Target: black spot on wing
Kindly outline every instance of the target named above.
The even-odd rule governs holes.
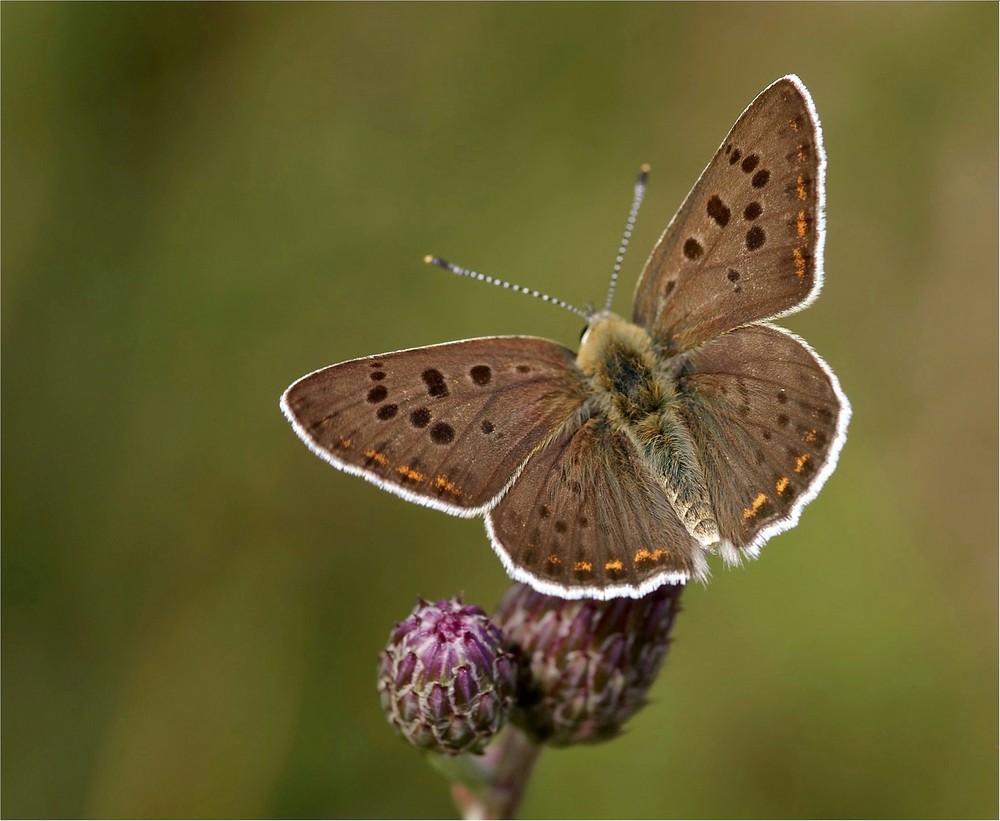
[[[449,395],[449,391],[443,375],[439,370],[432,368],[428,368],[422,373],[422,377],[427,387],[429,395],[437,398],[444,397]]]
[[[486,365],[478,365],[470,368],[470,376],[475,385],[484,386],[490,383],[492,376],[492,372],[490,367]]]
[[[425,428],[430,422],[432,417],[428,409],[424,408],[420,408],[411,412],[409,419],[412,426],[419,429]]]
[[[430,435],[432,440],[435,444],[444,445],[451,443],[454,439],[455,433],[454,429],[448,424],[444,422],[438,422],[430,429]]]
[[[707,214],[721,227],[725,227],[731,219],[731,212],[718,195],[714,195],[708,200],[707,207]]]
[[[760,249],[766,243],[766,235],[764,231],[759,225],[755,225],[746,233],[746,246],[748,250],[753,251]]]

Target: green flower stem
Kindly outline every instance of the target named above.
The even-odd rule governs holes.
[[[452,783],[452,797],[465,819],[509,819],[515,817],[540,751],[541,747],[515,726],[507,724],[479,756],[465,755],[454,758],[434,756],[436,766]]]

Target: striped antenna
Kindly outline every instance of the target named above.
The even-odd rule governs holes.
[[[454,274],[467,277],[543,300],[552,303],[573,313],[589,321],[591,314],[560,299],[552,297],[544,293],[473,271],[456,265],[448,261],[432,255],[426,255],[423,261],[427,264],[436,266],[449,271]]]
[[[637,216],[640,207],[645,193],[647,178],[650,171],[650,164],[642,164],[639,175],[634,187],[633,201],[631,206],[611,277],[611,280],[604,310],[609,311],[611,307],[619,275]]]

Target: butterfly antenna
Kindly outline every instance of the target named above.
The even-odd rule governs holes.
[[[633,201],[631,206],[611,277],[609,290],[604,308],[605,311],[610,311],[619,275],[637,216],[645,193],[647,178],[650,171],[650,164],[642,164],[639,175],[634,187]]]
[[[552,303],[573,313],[589,321],[591,314],[560,299],[548,295],[536,290],[531,289],[470,270],[456,265],[448,261],[432,255],[424,256],[424,262],[447,270],[454,274],[470,278],[540,299],[546,302]]]

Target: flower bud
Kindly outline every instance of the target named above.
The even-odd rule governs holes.
[[[664,585],[642,599],[620,598],[607,601],[567,600],[542,594],[521,583],[510,587],[494,617],[519,655],[520,673],[518,701],[511,720],[537,740],[557,746],[606,740],[618,734],[626,720],[646,704],[646,693],[658,673],[668,648],[670,631],[679,608],[680,586]]]
[[[516,671],[512,655],[505,651],[502,633],[479,607],[464,605],[458,600],[428,603],[420,599],[412,614],[392,631],[388,646],[379,659],[378,687],[382,706],[390,722],[400,734],[417,747],[453,755],[469,752],[479,753],[505,722],[513,705]]]

